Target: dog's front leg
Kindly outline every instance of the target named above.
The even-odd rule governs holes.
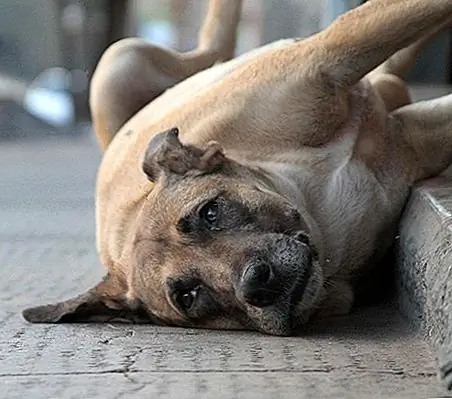
[[[354,298],[354,291],[351,283],[345,280],[340,279],[336,280],[327,280],[324,285],[323,299],[319,304],[315,314],[315,318],[323,318],[348,314],[352,309]]]
[[[394,53],[431,33],[434,28],[450,23],[452,16],[452,0],[427,1],[423,0],[371,0],[367,4],[352,11],[340,18],[327,29],[318,35],[315,41],[321,49],[312,53],[318,56],[318,66],[332,83],[338,87],[348,88],[354,86],[368,73]],[[380,182],[395,185],[398,178],[410,184],[416,181],[439,173],[447,167],[452,160],[452,95],[435,100],[406,106],[394,112],[377,134],[370,128],[359,137],[354,150],[354,157],[363,161],[375,174]]]
[[[411,97],[404,81],[405,76],[414,66],[420,54],[427,46],[437,34],[452,26],[452,18],[449,18],[444,24],[432,27],[428,34],[409,46],[404,48],[393,55],[382,64],[368,74],[367,77],[384,102],[388,111],[392,111],[400,107],[411,103]]]
[[[337,82],[346,86],[350,86],[356,83],[373,69],[399,50],[411,44],[431,31],[432,27],[439,26],[452,17],[452,0],[436,0],[432,1],[420,0],[371,0],[365,4],[338,18],[332,25],[317,36],[316,43],[321,48],[318,52],[319,56],[319,62],[327,73]]]
[[[324,145],[349,126],[356,127],[358,122],[351,120],[353,114],[362,102],[359,97],[352,98],[356,86],[366,75],[396,52],[420,39],[430,32],[433,26],[442,25],[452,17],[452,0],[370,0],[369,2],[343,15],[322,32],[283,48],[270,52],[244,68],[238,78],[236,83],[246,87],[248,120],[241,121],[240,128],[251,125],[248,131],[257,131],[275,146],[291,141],[292,145],[317,146]],[[253,82],[252,88],[243,82]]]

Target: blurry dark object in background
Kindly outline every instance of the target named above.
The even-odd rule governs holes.
[[[59,18],[59,32],[62,67],[75,72],[80,78],[77,83],[72,85],[71,91],[75,105],[75,122],[89,120],[88,95],[88,82],[101,55],[107,46],[123,37],[127,36],[128,30],[129,15],[128,11],[130,0],[54,0]],[[80,74],[85,71],[85,78]]]
[[[128,35],[128,25],[129,17],[127,0],[50,0],[42,3],[25,0],[7,0],[2,3],[0,17],[0,138],[27,137],[42,137],[41,132],[76,135],[80,124],[89,121],[88,96],[89,80],[102,53],[111,43]]]

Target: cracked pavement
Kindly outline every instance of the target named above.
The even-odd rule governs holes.
[[[0,281],[0,398],[204,398],[307,398],[370,397],[413,398],[446,397],[437,381],[434,357],[429,347],[389,305],[360,310],[351,316],[312,327],[302,336],[286,338],[265,336],[256,333],[211,331],[144,326],[99,324],[83,325],[29,325],[20,317],[22,308],[62,299],[84,291],[98,281],[103,273],[95,252],[93,198],[95,175],[100,156],[94,139],[86,135],[71,139],[66,137],[2,142],[0,146],[0,187],[0,262],[2,274]]]

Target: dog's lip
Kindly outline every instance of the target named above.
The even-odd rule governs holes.
[[[302,300],[303,296],[309,282],[312,272],[313,265],[313,261],[311,258],[308,263],[307,267],[303,272],[298,278],[294,288],[292,290],[290,302],[292,306],[296,305],[298,303]]]

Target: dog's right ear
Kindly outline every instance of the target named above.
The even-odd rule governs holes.
[[[83,322],[122,322],[145,323],[151,323],[151,320],[143,308],[136,303],[132,303],[126,299],[126,287],[113,277],[107,275],[103,280],[94,287],[83,294],[71,299],[62,302],[25,309],[22,314],[26,321],[33,323],[60,323]]]

